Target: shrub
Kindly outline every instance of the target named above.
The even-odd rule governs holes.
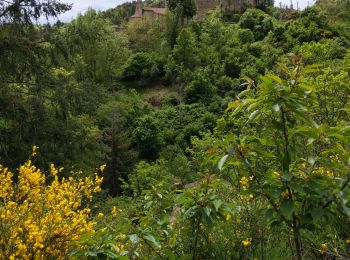
[[[239,23],[240,27],[243,28],[250,29],[254,34],[256,40],[260,40],[267,36],[268,32],[272,30],[274,26],[272,17],[260,10],[256,9],[248,9],[241,17]]]
[[[29,160],[23,165],[19,167],[18,178],[17,184],[15,181],[14,174],[5,167],[0,165],[0,259],[46,259],[50,258],[65,259],[74,242],[77,241],[81,234],[93,230],[94,222],[89,221],[89,216],[90,210],[86,204],[91,200],[93,194],[100,191],[101,178],[96,175],[95,179],[87,178],[78,181],[73,179],[72,177],[59,179],[59,174],[63,169],[58,169],[51,165],[51,176],[54,180],[48,185],[44,173],[33,165],[32,161]]]
[[[123,73],[123,79],[128,80],[135,80],[148,79],[153,78],[160,74],[162,70],[161,67],[161,61],[155,57],[156,56],[151,53],[144,53],[142,52],[131,55],[124,66]]]
[[[192,103],[197,102],[201,100],[203,101],[207,101],[213,96],[214,92],[214,87],[210,81],[209,77],[206,72],[202,71],[204,70],[200,70],[196,72],[193,74],[194,78],[189,84],[185,86],[185,98],[188,103]]]
[[[254,41],[254,36],[253,32],[249,29],[239,29],[237,33],[238,33],[238,37],[241,43],[244,44],[249,43],[253,43]]]
[[[149,159],[151,160],[157,158],[161,144],[159,138],[158,139],[159,128],[155,120],[152,116],[146,115],[138,120],[137,126],[133,132],[133,139],[136,146],[139,152],[140,157],[145,159]]]

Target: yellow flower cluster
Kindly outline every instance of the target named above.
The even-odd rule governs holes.
[[[321,244],[321,246],[322,249],[327,249],[328,247],[329,246],[325,243]]]
[[[332,155],[328,158],[330,158],[331,162],[339,162],[340,158],[338,154],[334,154],[336,155]]]
[[[322,166],[317,166],[312,169],[312,174],[321,175],[333,178],[336,177],[338,177],[338,174],[331,170],[327,169]],[[299,170],[299,174],[301,178],[306,179],[307,179],[308,176],[305,172],[306,167],[307,169],[307,164],[308,163],[304,162],[300,164],[299,165],[300,169]],[[331,162],[339,162],[339,155],[330,155],[329,158]]]
[[[327,243],[324,243],[320,245],[321,249],[318,250],[321,255],[324,255],[325,253],[326,250],[327,252],[328,247]]]
[[[252,238],[246,238],[246,239],[242,241],[243,246],[246,247],[250,246],[252,241]]]
[[[34,145],[32,149],[32,155],[30,156],[35,157],[37,154],[37,150],[38,152],[39,147]]]
[[[242,203],[246,203],[250,202],[254,199],[254,195],[252,194],[245,195],[239,194],[238,197],[241,202]]]
[[[273,176],[277,178],[281,177],[280,176],[280,173],[276,171],[274,173],[273,171]]]
[[[246,177],[242,177],[240,181],[240,184],[243,186],[247,186],[249,182],[249,179]]]
[[[117,217],[118,212],[121,213],[122,211],[122,209],[118,209],[116,208],[118,207],[114,206],[113,205],[111,213],[111,217],[113,218]]]
[[[89,221],[89,216],[90,210],[86,205],[92,197],[93,193],[99,192],[102,179],[96,175],[94,179],[88,178],[77,181],[71,177],[67,178],[59,178],[58,175],[64,168],[57,169],[51,164],[51,173],[53,181],[48,185],[44,173],[33,165],[30,160],[19,168],[18,180],[15,184],[13,180],[13,174],[6,168],[0,165],[0,259],[64,259],[73,243],[85,232],[93,231],[94,222]],[[36,149],[32,151],[36,153]]]
[[[312,173],[315,174],[324,175],[330,177],[335,177],[335,175],[333,171],[325,169],[326,168],[319,166],[321,167],[315,167]]]
[[[251,181],[255,178],[252,176],[248,177],[249,178],[245,177],[242,177],[240,181],[241,185],[246,186],[248,185],[250,181]]]
[[[281,197],[284,198],[288,198],[289,197],[289,193],[287,189],[285,191],[281,192]]]

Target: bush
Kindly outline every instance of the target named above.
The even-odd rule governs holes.
[[[136,129],[133,132],[133,137],[134,143],[138,150],[141,158],[147,159],[151,160],[157,158],[160,148],[160,141],[158,137],[159,129],[158,125],[157,125],[155,120],[153,116],[146,115],[138,120]]]
[[[94,223],[89,221],[89,216],[90,210],[87,206],[87,202],[91,200],[93,193],[99,192],[102,179],[96,175],[95,180],[88,178],[79,181],[75,180],[71,177],[67,179],[63,178],[59,181],[59,174],[63,169],[58,169],[51,165],[51,176],[54,180],[48,185],[44,173],[33,165],[30,160],[23,165],[19,167],[18,182],[15,184],[14,174],[0,164],[0,258],[5,259],[63,259],[68,256],[68,252],[82,234],[93,230]],[[35,154],[36,146],[32,154]]]
[[[274,26],[272,17],[262,11],[258,9],[248,9],[241,17],[239,23],[240,27],[243,28],[250,29],[254,34],[256,40],[261,40],[267,35],[269,31],[273,30]]]
[[[194,73],[193,78],[194,78],[189,84],[185,86],[185,98],[188,103],[192,103],[200,101],[209,101],[213,95],[214,93],[214,87],[211,82],[206,72],[202,70],[199,70]]]
[[[339,41],[332,39],[325,39],[318,42],[314,42],[304,43],[299,49],[299,53],[307,62],[312,63],[321,62],[326,60],[341,59],[345,56],[346,52],[346,48],[343,47]]]
[[[238,79],[233,79],[227,76],[222,76],[217,80],[216,85],[218,89],[218,94],[222,96],[224,96],[232,92],[238,92],[236,93],[237,95],[239,91],[240,93],[241,87],[240,80]]]
[[[131,55],[124,66],[123,72],[123,76],[122,76],[124,80],[134,80],[149,79],[154,78],[159,75],[160,75],[162,71],[161,60],[151,53],[145,53],[142,52]]]
[[[249,29],[239,29],[237,33],[238,35],[238,37],[241,43],[244,44],[249,43],[253,43],[254,41],[254,36],[253,32]]]

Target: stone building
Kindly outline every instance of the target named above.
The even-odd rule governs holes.
[[[240,12],[241,10],[242,12],[245,7],[245,6],[249,6],[256,7],[257,5],[257,0],[222,0],[221,3],[221,8],[223,8],[227,10],[238,11]]]
[[[257,0],[195,0],[197,8],[197,12],[196,17],[201,17],[209,10],[217,8],[221,8],[227,10],[238,11],[242,11],[246,5],[249,5],[255,7],[257,6]],[[143,17],[150,17],[154,18],[165,15],[167,9],[166,6],[163,8],[153,8],[143,7],[142,0],[137,0],[135,14],[129,18],[132,20],[139,19]]]
[[[197,9],[196,16],[197,17],[203,17],[206,12],[212,9],[219,8],[221,8],[221,1],[219,0],[195,0]]]
[[[130,18],[132,20],[139,19],[143,17],[157,18],[157,17],[165,15],[166,11],[166,7],[164,8],[153,8],[143,7],[142,1],[141,0],[137,0],[135,12]]]

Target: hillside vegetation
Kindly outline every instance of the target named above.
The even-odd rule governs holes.
[[[195,19],[196,8],[193,1],[171,1],[166,15],[155,19],[128,20],[135,10],[135,3],[127,3],[101,13],[91,9],[66,24],[46,25],[35,23],[40,16],[54,17],[70,9],[70,5],[54,1],[0,1],[0,259],[299,259],[350,259],[350,3],[346,0],[320,0],[313,6],[302,11],[274,8],[271,1],[259,1],[259,8],[247,8],[242,14],[218,9],[209,11],[202,19]],[[163,7],[162,1],[147,1],[146,6]],[[112,24],[123,28],[117,32]]]

